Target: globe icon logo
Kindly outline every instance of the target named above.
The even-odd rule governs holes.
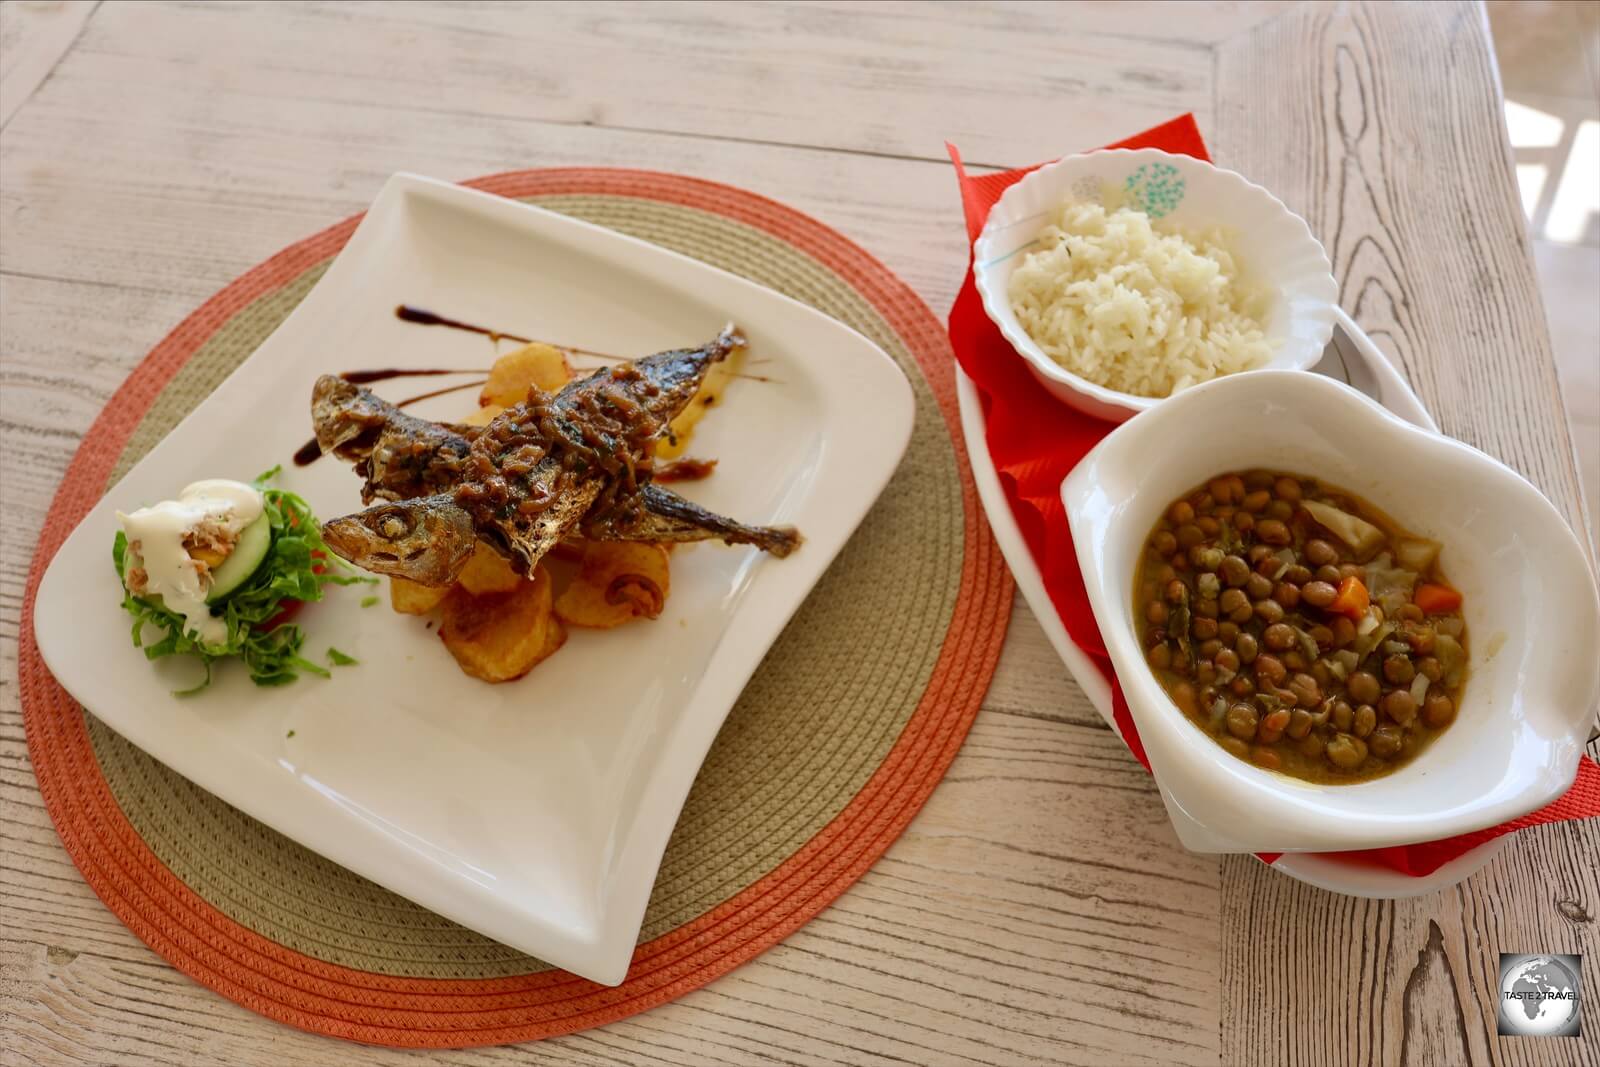
[[[1499,1032],[1503,1034],[1530,1036],[1576,1035],[1579,1031],[1580,988],[1575,956],[1513,956],[1508,954],[1502,957],[1501,995]]]

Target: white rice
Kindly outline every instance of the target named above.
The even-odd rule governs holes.
[[[1046,354],[1072,373],[1115,390],[1148,397],[1164,397],[1197,383],[1264,364],[1272,350],[1262,331],[1263,296],[1241,282],[1236,262],[1217,231],[1187,236],[1133,208],[1111,210],[1090,201],[1065,203],[1009,279],[1008,295],[1019,323]]]

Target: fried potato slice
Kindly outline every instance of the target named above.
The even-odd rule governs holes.
[[[532,581],[521,581],[512,591],[475,596],[458,586],[444,602],[440,638],[465,673],[488,682],[506,682],[523,676],[539,662],[560,647],[566,635],[552,612],[552,579],[542,566]]]
[[[394,611],[405,614],[416,615],[425,615],[439,605],[452,590],[452,586],[428,586],[400,577],[390,577],[391,603]]]
[[[531,386],[547,392],[557,392],[572,376],[563,353],[553,346],[535,342],[496,358],[480,396],[480,404],[510,407],[526,400]]]
[[[462,425],[473,426],[485,426],[500,414],[507,409],[499,404],[488,404],[469,415],[457,421]]]
[[[555,612],[558,618],[571,625],[590,628],[609,629],[640,618],[656,618],[661,612],[670,587],[669,558],[667,551],[659,544],[630,542],[589,542],[585,546],[578,573],[556,601]]]
[[[474,553],[458,576],[457,583],[470,594],[477,596],[494,593],[510,592],[526,580],[513,567],[511,562],[485,542],[479,541],[475,547]]]
[[[538,662],[541,662],[564,646],[568,636],[566,627],[561,620],[552,614],[546,628],[546,639],[544,648]]]
[[[668,432],[656,445],[655,456],[660,459],[672,459],[682,456],[687,448],[696,424],[710,410],[721,403],[727,387],[739,375],[745,353],[743,348],[733,351],[724,361],[711,365],[700,388],[679,415],[671,421]]]

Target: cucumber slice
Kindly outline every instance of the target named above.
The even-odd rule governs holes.
[[[271,529],[267,514],[263,514],[242,530],[234,549],[212,573],[213,584],[206,603],[214,604],[224,599],[252,576],[266,557],[271,546]]]

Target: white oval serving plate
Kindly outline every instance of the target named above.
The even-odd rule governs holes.
[[[1052,606],[1040,574],[1013,517],[986,446],[985,424],[977,389],[958,368],[958,394],[969,455],[974,467],[977,487],[998,542],[1022,593],[1058,655],[1107,724],[1115,731],[1110,687],[1092,660],[1074,644]],[[1427,894],[1456,884],[1487,864],[1506,845],[1506,838],[1496,838],[1474,848],[1427,875],[1414,877],[1380,866],[1312,852],[1285,853],[1271,868],[1303,882],[1340,893],[1371,898],[1399,898]],[[1397,370],[1347,314],[1335,308],[1339,327],[1321,360],[1311,370],[1354,386],[1415,426],[1437,432],[1435,423]]]

